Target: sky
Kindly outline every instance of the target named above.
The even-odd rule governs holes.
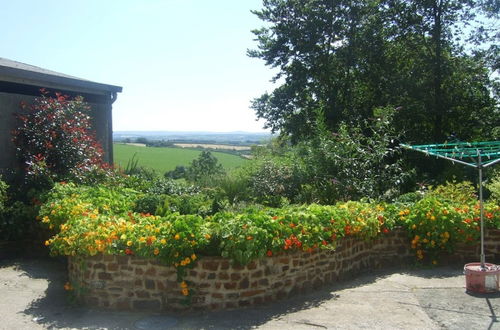
[[[25,63],[101,83],[123,86],[123,91],[113,106],[113,127],[115,131],[134,130],[177,131],[208,131],[221,132],[238,131],[263,132],[263,121],[257,121],[254,111],[250,107],[250,101],[275,87],[271,82],[273,72],[262,60],[248,57],[245,51],[258,47],[251,30],[262,27],[264,23],[249,11],[261,8],[262,0],[73,0],[69,1],[59,0],[0,0],[0,57]]]

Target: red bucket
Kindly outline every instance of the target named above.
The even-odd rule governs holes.
[[[469,292],[488,293],[499,292],[500,272],[500,266],[492,264],[486,263],[484,264],[485,268],[482,268],[480,263],[469,263],[464,266],[464,272],[466,279],[466,290]]]

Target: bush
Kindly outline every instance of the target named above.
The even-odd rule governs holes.
[[[156,214],[157,209],[162,203],[164,199],[164,197],[160,195],[150,194],[148,194],[136,200],[135,205],[133,209],[133,211],[137,213],[150,214]]]
[[[165,178],[175,179],[179,179],[187,177],[186,176],[187,171],[186,167],[179,165],[177,166],[176,166],[174,170],[170,171],[169,171],[164,174]]]
[[[151,194],[162,195],[184,195],[195,194],[199,192],[199,188],[181,181],[175,181],[171,179],[161,178],[157,178],[152,182],[150,187],[147,189],[147,193]]]
[[[29,106],[25,104],[21,105],[25,113],[18,116],[19,126],[13,133],[13,140],[16,145],[19,159],[22,164],[21,168],[25,169],[25,178],[27,183],[31,185],[44,188],[49,187],[55,182],[79,178],[96,166],[102,166],[103,149],[96,140],[93,132],[89,115],[90,107],[84,102],[82,97],[77,97],[72,100],[65,96],[57,93],[55,98],[47,96],[47,93],[42,90],[43,95],[35,99],[33,105]]]
[[[39,208],[35,205],[28,204],[20,201],[9,201],[5,207],[3,213],[0,213],[0,239],[14,241],[18,240],[35,239],[39,238],[42,234],[35,220]]]
[[[256,202],[273,207],[278,207],[283,206],[294,200],[299,192],[301,179],[300,174],[296,167],[289,162],[287,158],[281,159],[268,159],[261,162],[257,169],[251,176],[249,185],[250,191]]]
[[[163,200],[158,207],[154,214],[161,216],[164,216],[175,213],[178,213],[182,215],[194,214],[202,216],[212,215],[213,205],[214,201],[209,196],[205,194],[199,193],[200,194],[187,195],[169,196],[165,196]]]
[[[314,139],[301,144],[296,157],[297,162],[303,163],[304,171],[308,176],[306,181],[315,191],[319,202],[329,204],[339,200],[358,200],[362,198],[368,198],[384,200],[391,200],[400,194],[406,181],[410,179],[413,173],[404,169],[402,160],[400,156],[400,148],[396,142],[398,137],[392,124],[393,115],[392,110],[384,108],[375,110],[376,118],[357,123],[341,123],[337,132],[329,132],[323,120],[324,116],[322,112],[318,112],[317,132]]]
[[[175,266],[181,272],[196,260],[198,255],[220,255],[240,264],[245,264],[254,259],[297,250],[310,252],[320,249],[335,249],[339,239],[348,236],[370,239],[391,231],[398,224],[408,229],[411,239],[411,245],[419,260],[436,261],[442,251],[451,251],[458,243],[478,241],[478,229],[479,209],[477,201],[462,202],[438,194],[444,190],[436,188],[415,203],[395,204],[351,201],[328,205],[288,206],[281,208],[262,208],[252,207],[236,212],[221,211],[211,215],[210,208],[211,198],[205,194],[186,196],[167,196],[164,205],[157,209],[156,216],[131,212],[135,200],[141,199],[142,195],[130,190],[98,186],[88,187],[57,184],[50,193],[46,202],[41,208],[39,219],[55,231],[55,235],[46,242],[54,254],[71,255],[94,255],[98,253],[133,254],[145,257],[156,257]],[[497,204],[487,203],[485,207],[485,219],[487,227],[500,228],[500,209]]]
[[[496,170],[498,171],[493,172],[492,178],[488,184],[486,184],[486,188],[489,190],[490,194],[490,200],[495,203],[500,204],[500,170]]]
[[[49,224],[50,229],[58,230],[62,224],[76,217],[86,217],[95,218],[98,214],[111,215],[126,215],[134,208],[135,202],[142,194],[132,189],[116,186],[95,185],[93,186],[76,185],[73,183],[57,183],[47,194],[45,203],[41,206],[38,218],[43,223]]]
[[[468,181],[458,182],[455,181],[451,182],[447,182],[443,185],[439,185],[434,188],[431,186],[427,194],[428,197],[433,196],[437,197],[440,199],[445,200],[456,203],[465,204],[473,204],[477,202],[476,189],[472,183]]]
[[[431,261],[435,263],[443,252],[452,252],[458,243],[477,243],[480,235],[480,206],[475,194],[475,187],[469,182],[452,182],[432,188],[413,204],[404,205],[398,214],[400,222],[408,229],[411,239],[411,246],[415,251],[418,259]],[[485,203],[485,226],[500,229],[500,209],[497,203]]]
[[[8,185],[2,180],[2,176],[0,176],[0,216],[2,215],[5,210],[5,208],[7,200],[7,193]]]
[[[219,164],[217,158],[208,151],[202,151],[197,159],[194,159],[191,164],[186,170],[185,177],[188,181],[193,182],[201,186],[210,186],[214,179],[224,174],[224,171],[221,164]]]

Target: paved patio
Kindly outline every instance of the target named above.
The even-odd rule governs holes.
[[[40,258],[6,260],[0,261],[0,329],[279,329],[472,329],[500,329],[500,294],[472,295],[465,293],[465,282],[462,266],[425,269],[403,267],[361,275],[351,280],[324,287],[305,295],[296,296],[286,300],[256,307],[229,311],[211,312],[150,314],[140,313],[112,312],[72,306],[68,302],[63,286],[66,281],[65,264],[57,259]]]

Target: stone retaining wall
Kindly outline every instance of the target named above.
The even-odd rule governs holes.
[[[296,293],[306,292],[322,285],[347,278],[359,273],[387,266],[406,264],[415,260],[414,253],[410,249],[407,234],[402,230],[397,230],[368,242],[349,238],[343,239],[335,251],[299,252],[268,257],[252,262],[245,266],[234,266],[226,259],[219,257],[201,257],[184,278],[192,292],[190,305],[186,305],[186,300],[176,279],[175,267],[165,266],[156,261],[129,256],[102,255],[84,258],[69,257],[69,277],[75,292],[87,305],[120,310],[145,310],[152,311],[194,309],[227,309],[259,304],[285,298]],[[500,260],[500,230],[489,232],[486,241],[488,261]],[[479,261],[475,248],[468,247],[464,250],[467,254],[461,259],[470,262]]]

